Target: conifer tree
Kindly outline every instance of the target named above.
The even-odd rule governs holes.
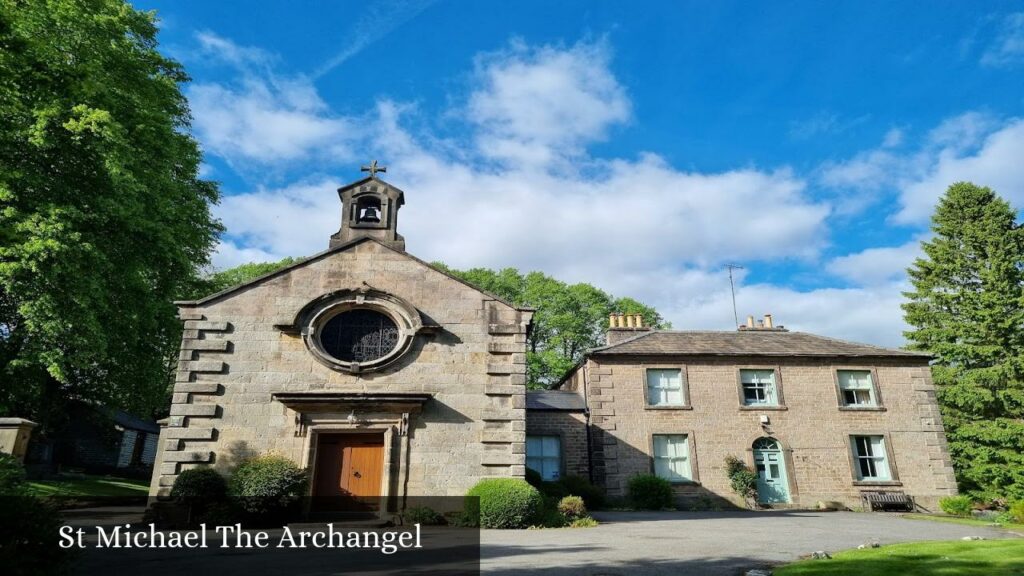
[[[940,201],[932,219],[933,238],[922,243],[924,255],[908,270],[913,290],[903,294],[910,300],[903,305],[906,321],[913,328],[905,334],[912,348],[934,354],[933,377],[961,490],[980,498],[1024,498],[1024,296],[1024,230],[1016,224],[1016,211],[990,189],[963,182],[951,185]]]

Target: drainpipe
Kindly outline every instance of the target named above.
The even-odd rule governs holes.
[[[585,356],[583,360],[583,382],[585,407],[584,411],[587,457],[587,464],[588,480],[592,485],[594,482],[592,460],[592,445],[591,422],[591,414],[589,406],[588,372],[589,364],[589,359]]]

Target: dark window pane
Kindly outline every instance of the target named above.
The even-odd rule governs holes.
[[[364,309],[357,309],[340,313],[324,324],[320,332],[320,343],[324,350],[333,357],[346,362],[366,362],[378,359],[389,353],[397,346],[399,338],[399,329],[388,316],[372,310]]]

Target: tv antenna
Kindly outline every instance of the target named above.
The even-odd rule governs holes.
[[[742,270],[744,267],[734,264],[726,264],[725,266],[728,270],[734,316],[734,325],[739,326],[736,302],[736,298],[733,274],[734,270]]]

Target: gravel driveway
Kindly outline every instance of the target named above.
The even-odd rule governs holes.
[[[1002,530],[903,518],[893,514],[840,512],[772,512],[614,512],[593,514],[603,524],[587,529],[484,531],[482,535],[482,570],[487,575],[513,576],[530,574],[587,576],[682,575],[736,575],[745,570],[795,560],[798,556],[818,550],[833,552],[873,541],[883,544],[920,540],[948,540],[977,535],[987,539],[1018,537]]]

